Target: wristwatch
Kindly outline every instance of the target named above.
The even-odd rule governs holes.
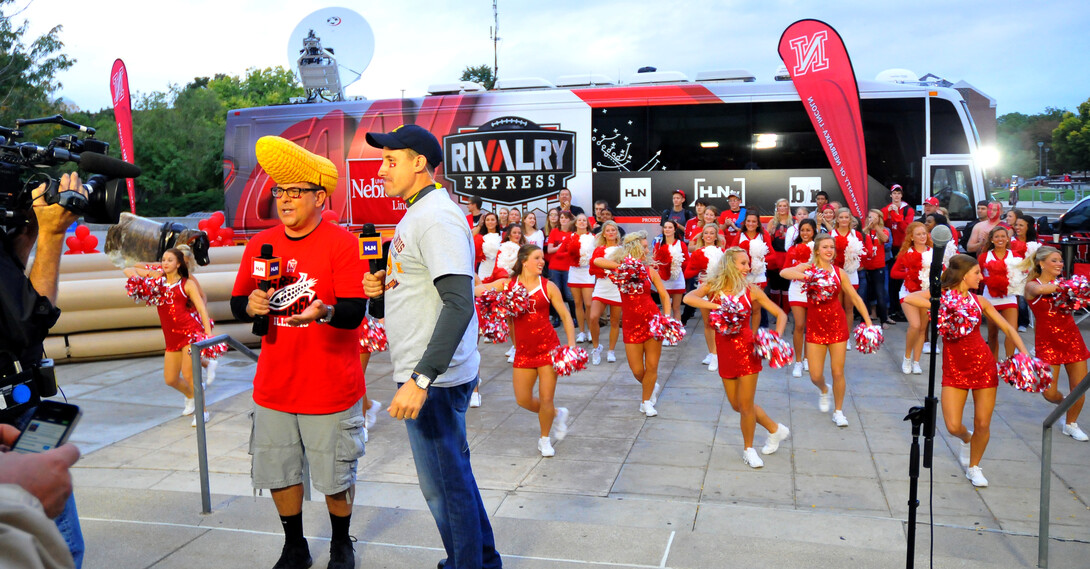
[[[415,384],[421,389],[427,390],[433,381],[433,379],[414,371],[410,377]]]
[[[332,319],[334,314],[335,308],[335,304],[326,304],[327,311],[326,315],[317,319],[317,323],[328,324]]]

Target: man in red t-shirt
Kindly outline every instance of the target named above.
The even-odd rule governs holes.
[[[891,235],[892,249],[893,255],[887,263],[887,271],[890,271],[905,237],[907,226],[913,221],[914,209],[902,201],[903,195],[903,188],[898,184],[893,184],[890,189],[891,203],[882,208],[883,220]],[[890,277],[888,290],[890,302],[889,306],[891,317],[898,319],[903,319],[903,314],[900,308],[900,302],[896,300],[903,281]]]
[[[312,559],[302,529],[303,461],[306,456],[314,487],[325,495],[332,528],[329,568],[347,569],[356,566],[349,531],[357,461],[364,454],[362,401],[366,390],[360,361],[358,328],[365,314],[366,302],[362,284],[365,268],[359,257],[357,239],[338,225],[323,222],[321,213],[337,185],[338,172],[332,162],[280,137],[266,136],[256,142],[256,158],[276,185],[271,190],[281,224],[261,232],[247,243],[231,295],[232,312],[241,322],[253,321],[258,315],[268,318],[268,332],[263,338],[254,381],[254,420],[250,450],[252,457],[252,483],[256,489],[269,489],[285,530],[285,544],[276,567],[309,567]],[[273,255],[280,258],[280,277],[267,292],[257,287],[251,270],[264,245],[271,245]]]

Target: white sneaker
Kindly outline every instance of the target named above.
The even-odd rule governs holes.
[[[370,429],[376,423],[378,414],[381,409],[381,402],[374,400],[370,400],[370,405],[365,414],[365,429]]]
[[[843,428],[849,425],[848,421],[844,415],[841,410],[836,410],[832,416],[832,421],[839,427]]]
[[[662,387],[660,383],[656,382],[651,396],[650,401],[653,406],[657,404],[658,397],[661,391]]]
[[[206,411],[206,412],[203,413],[204,417],[204,421],[206,425],[209,422],[210,418],[210,413]],[[197,420],[196,422],[197,417],[194,415],[191,425],[192,427],[196,427],[197,425]]]
[[[482,402],[481,396],[478,391],[474,391],[471,395],[470,401],[469,403],[469,407],[474,408],[480,407]]]
[[[513,346],[507,350],[504,355],[511,357],[515,354],[515,347]]]
[[[819,401],[818,406],[820,411],[824,413],[829,411],[831,407],[831,387],[828,383],[825,384],[826,389],[827,390],[819,395]]]
[[[808,372],[809,370],[809,366],[808,359],[804,359],[803,362],[803,367],[804,371]]]
[[[931,344],[929,341],[925,341],[922,348],[922,353],[930,353],[931,351]]]
[[[718,370],[719,365],[718,358],[717,356],[713,356],[712,360],[708,366],[708,370],[714,372]]]
[[[902,362],[901,369],[903,374],[908,375],[912,373],[912,361],[909,357],[904,357]]]
[[[596,366],[601,364],[601,347],[591,350],[591,363]]]
[[[802,376],[803,366],[802,362],[796,362],[793,366],[792,372],[792,376],[798,378]]]
[[[963,468],[968,468],[970,461],[971,441],[968,443],[962,442],[960,443],[959,462]],[[970,440],[973,432],[970,432]]]
[[[588,340],[586,340],[586,336],[584,332],[579,332],[576,338],[576,342],[579,343],[584,343]]]
[[[195,398],[185,398],[185,405],[181,415],[186,416],[193,415],[195,411]]]
[[[654,417],[658,415],[658,413],[654,406],[652,402],[648,400],[641,403],[640,410],[641,413],[645,414],[646,417]]]
[[[565,438],[568,431],[568,426],[569,410],[563,406],[556,409],[557,413],[552,423],[551,434],[558,442],[563,440]]]
[[[852,351],[853,349],[853,345],[851,339],[849,338],[846,343],[846,350],[848,351]]]
[[[613,350],[609,350],[608,352],[607,350],[607,362],[616,362],[616,358],[615,353]]]
[[[764,467],[763,461],[754,448],[750,447],[745,449],[742,458],[744,463],[755,469]]]
[[[215,359],[210,359],[207,364],[205,376],[205,386],[211,386],[216,378],[216,372],[218,365],[218,361]]]
[[[710,353],[709,352],[701,362],[704,365],[708,365],[716,358],[715,354]]]
[[[966,478],[970,480],[973,486],[978,487],[988,487],[988,480],[983,476],[982,469],[978,466],[971,466],[966,471]]]
[[[515,353],[513,348],[508,355],[507,360],[508,363],[513,363],[515,359]]]
[[[1071,436],[1075,441],[1086,442],[1090,439],[1079,427],[1077,423],[1066,423],[1063,427],[1062,431],[1064,435]]]
[[[765,444],[761,449],[761,453],[767,455],[774,453],[778,450],[779,444],[790,436],[790,431],[787,426],[778,423],[778,429],[774,432],[769,434]]]
[[[918,361],[914,361],[913,363],[912,361],[912,373],[916,375],[921,375],[922,373],[922,369],[919,362]]]
[[[538,444],[538,448],[542,457],[552,457],[555,455],[555,451],[551,444],[550,438],[546,436],[540,438]]]

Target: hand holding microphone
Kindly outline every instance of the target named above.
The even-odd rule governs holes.
[[[258,282],[258,287],[249,296],[247,311],[256,316],[252,326],[253,335],[264,336],[268,333],[269,321],[268,317],[270,296],[269,292],[272,288],[272,283],[280,278],[280,259],[273,256],[272,244],[262,244],[260,257],[253,258],[253,268],[252,275]]]

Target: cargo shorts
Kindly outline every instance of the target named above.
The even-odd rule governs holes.
[[[280,489],[303,483],[303,456],[309,464],[311,481],[315,489],[326,495],[337,494],[351,487],[356,481],[357,460],[365,454],[363,435],[364,417],[360,400],[344,411],[322,415],[314,415],[287,413],[256,405],[251,413],[252,423],[249,452],[252,457],[251,479],[254,489]]]

